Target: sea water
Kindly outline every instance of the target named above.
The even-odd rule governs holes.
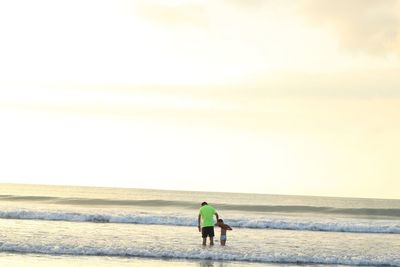
[[[90,262],[97,266],[139,266],[133,264],[160,266],[243,266],[278,265],[291,266],[295,264],[331,266],[341,265],[362,266],[400,266],[400,200],[340,198],[250,194],[217,193],[83,187],[1,184],[0,189],[0,261],[12,267],[24,262],[28,266],[54,266],[75,265],[90,266]],[[227,245],[222,248],[218,243],[219,233],[216,227],[216,245],[203,247],[201,236],[197,228],[198,209],[204,200],[215,207],[220,215],[234,230],[229,231]]]

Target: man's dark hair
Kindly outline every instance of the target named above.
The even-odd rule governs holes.
[[[201,206],[208,205],[208,203],[207,202],[203,202],[202,201]]]

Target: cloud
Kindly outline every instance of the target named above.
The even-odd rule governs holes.
[[[316,26],[331,30],[337,34],[340,44],[347,49],[375,54],[400,53],[400,0],[350,0],[352,1],[342,0],[333,1],[329,0],[304,0],[300,10],[307,18],[309,22]]]

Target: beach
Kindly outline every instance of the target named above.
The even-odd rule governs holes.
[[[400,215],[400,200],[360,199],[219,193],[107,188],[12,185],[2,184],[0,192],[0,252],[0,264],[11,266],[68,266],[137,266],[145,264],[150,266],[291,266],[297,264],[331,266],[400,266]],[[219,233],[216,227],[216,246],[201,247],[201,237],[196,226],[199,205],[205,200],[215,207],[220,215],[234,229],[228,233],[227,247],[221,247],[218,243]]]
[[[186,266],[193,267],[237,267],[246,266],[259,267],[263,266],[272,267],[288,267],[299,266],[294,264],[279,264],[257,263],[248,263],[229,261],[201,260],[188,260],[166,259],[130,257],[129,258],[119,257],[84,256],[70,256],[60,255],[55,256],[36,254],[9,254],[2,253],[0,256],[0,264],[6,266],[14,267],[25,266],[39,267],[50,266],[64,267],[77,266],[101,267],[118,266],[140,267],[143,266],[166,267],[182,267]],[[301,266],[319,267],[328,265],[303,265]]]

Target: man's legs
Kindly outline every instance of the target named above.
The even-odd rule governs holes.
[[[203,227],[202,230],[203,246],[205,246],[206,245],[207,237],[209,237],[211,246],[214,245],[214,227]]]
[[[206,246],[207,234],[207,228],[203,227],[202,230],[202,238],[203,240],[202,245],[205,246]]]

